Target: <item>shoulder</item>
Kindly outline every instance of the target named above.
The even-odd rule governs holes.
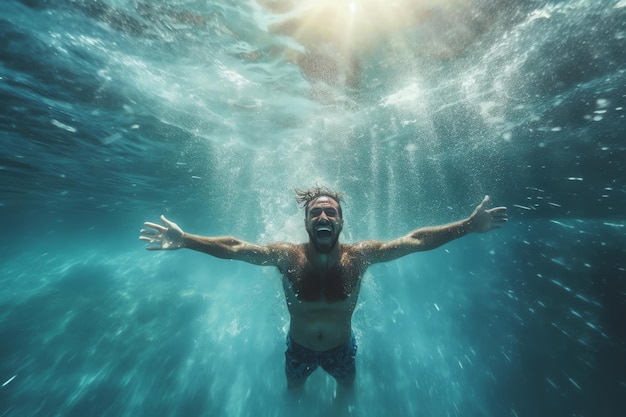
[[[380,262],[381,260],[393,245],[391,245],[387,242],[372,240],[363,240],[347,246],[345,253],[349,254],[349,256],[357,260],[365,265],[369,265]]]
[[[281,257],[292,256],[302,252],[300,245],[292,243],[286,242],[275,242],[267,245],[265,247],[269,252]]]
[[[364,241],[359,241],[349,245],[344,245],[348,247],[346,250],[351,252],[355,255],[367,256],[374,251],[380,250],[380,249],[384,244],[384,242],[372,240],[362,240]]]
[[[305,253],[307,244],[303,243],[278,242],[277,242],[266,245],[267,248],[276,251],[281,251],[287,253],[294,253],[292,254],[301,253]]]
[[[377,242],[373,241],[360,241],[352,244],[341,244],[341,250],[342,254],[351,258],[352,260],[361,262],[366,263],[368,262],[368,258],[374,249],[374,248],[378,247]]]
[[[287,242],[277,242],[266,245],[267,250],[271,253],[276,261],[277,266],[281,267],[285,266],[290,265],[298,261],[304,254],[304,245],[300,244],[296,244]]]

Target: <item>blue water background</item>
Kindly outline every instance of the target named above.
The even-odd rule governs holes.
[[[476,2],[474,18],[484,29],[452,56],[440,57],[431,48],[432,31],[406,27],[361,56],[363,67],[357,88],[333,90],[334,103],[316,101],[310,81],[279,51],[290,41],[267,32],[268,13],[250,1],[153,1],[153,14],[138,13],[142,3],[117,0],[5,0],[0,18],[0,213],[3,225],[0,271],[0,416],[282,416],[286,415],[427,416],[622,416],[626,405],[626,187],[625,183],[626,1]],[[433,251],[374,266],[367,272],[353,323],[359,346],[357,387],[351,397],[338,398],[333,380],[322,372],[315,373],[300,396],[286,393],[283,356],[288,317],[277,271],[186,251],[151,253],[136,238],[143,222],[165,214],[188,231],[209,235],[233,235],[253,242],[303,241],[302,213],[294,202],[293,187],[308,187],[319,181],[346,191],[344,243],[368,238],[389,239],[419,227],[466,217],[485,194],[510,208],[508,226],[491,234],[469,236]],[[200,23],[175,18],[180,10],[202,17]]]

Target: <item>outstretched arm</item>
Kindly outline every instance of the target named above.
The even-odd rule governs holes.
[[[148,229],[142,229],[139,239],[148,242],[147,250],[174,250],[182,248],[187,248],[208,254],[219,258],[239,260],[258,265],[278,266],[281,261],[285,259],[293,245],[285,243],[278,243],[267,245],[258,245],[250,243],[231,237],[207,237],[186,233],[175,223],[161,215],[162,225],[149,222],[144,223]]]
[[[483,200],[468,218],[440,226],[426,227],[415,230],[405,236],[387,242],[371,241],[360,242],[354,246],[361,251],[366,261],[370,264],[390,261],[415,252],[434,249],[444,244],[473,232],[482,233],[501,227],[502,223],[508,220],[506,207],[498,207],[490,209],[485,209],[490,197],[485,196]]]

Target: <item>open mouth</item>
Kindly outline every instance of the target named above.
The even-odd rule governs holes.
[[[328,226],[320,226],[316,228],[316,235],[318,238],[325,239],[330,238],[332,234],[332,229]]]

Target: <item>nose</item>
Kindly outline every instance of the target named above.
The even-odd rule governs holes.
[[[328,217],[324,211],[322,211],[319,217],[320,220],[324,220],[328,222],[329,222],[329,221]]]

